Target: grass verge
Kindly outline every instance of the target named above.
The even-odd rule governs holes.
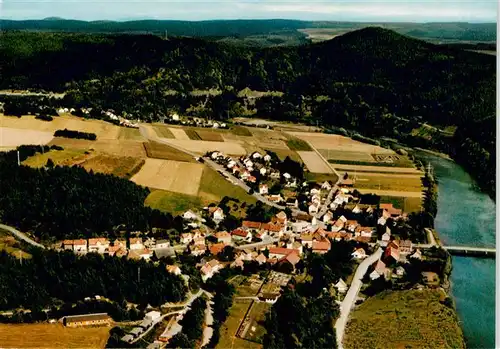
[[[298,138],[291,138],[287,140],[286,143],[290,150],[299,151],[311,151],[313,150],[306,141],[302,140]]]

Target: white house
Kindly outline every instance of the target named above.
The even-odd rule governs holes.
[[[145,320],[149,320],[153,322],[155,322],[161,318],[161,313],[157,311],[151,311],[145,314]]]
[[[265,159],[263,160],[267,162],[271,161],[271,156],[267,154],[265,155],[264,155],[263,159]]]
[[[73,251],[76,253],[83,253],[83,254],[88,252],[87,247],[87,241],[83,239],[79,239],[81,240],[73,240]]]
[[[313,195],[320,195],[321,191],[320,189],[314,188],[310,190],[310,194]]]
[[[180,275],[181,273],[181,269],[176,265],[167,265],[166,268],[167,272],[168,272],[175,275]]]
[[[183,219],[186,220],[194,220],[198,219],[198,217],[193,211],[189,210],[183,214]]]
[[[383,216],[379,218],[377,222],[378,225],[384,225],[386,224],[386,220]]]
[[[289,173],[285,173],[284,172],[283,177],[288,180],[291,179],[291,175]]]
[[[347,284],[341,278],[334,286],[338,291],[339,293],[343,293],[347,292],[348,288]]]
[[[179,121],[179,115],[177,113],[173,113],[172,115],[171,113],[171,119],[175,121]]]
[[[329,191],[330,191],[332,187],[331,186],[329,182],[327,181],[326,181],[322,184],[321,188],[326,190]]]
[[[311,229],[311,225],[310,222],[304,221],[298,221],[292,223],[292,231],[295,233],[302,233],[310,230]]]
[[[362,248],[357,248],[351,255],[356,259],[363,259],[367,257],[365,250]]]
[[[252,158],[254,159],[258,159],[262,158],[262,156],[259,152],[255,152],[252,154]]]
[[[263,176],[267,173],[267,169],[265,167],[261,167],[259,171],[262,176]]]
[[[259,187],[259,194],[263,195],[268,194],[268,185],[266,184],[260,184]]]
[[[157,249],[166,248],[170,247],[170,241],[165,239],[161,239],[156,241],[156,245],[155,248]]]
[[[144,249],[144,247],[143,243],[142,238],[130,238],[129,243],[130,241],[130,250],[139,250]]]
[[[96,252],[102,254],[103,254],[110,245],[110,241],[106,238],[91,238],[90,240],[89,238],[88,251],[91,252]]]
[[[309,205],[308,211],[310,215],[315,214],[318,212],[318,205],[314,203],[311,203],[313,204]]]
[[[212,211],[213,219],[217,221],[218,220],[220,221],[224,219],[224,214],[223,210],[219,207]]]
[[[331,221],[333,217],[333,213],[329,211],[328,211],[324,214],[323,218],[323,222],[326,223],[330,222]]]

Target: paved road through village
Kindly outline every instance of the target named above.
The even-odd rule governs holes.
[[[338,349],[344,349],[342,344],[345,328],[348,321],[349,315],[353,307],[362,284],[362,279],[366,273],[369,266],[376,261],[381,257],[383,252],[380,247],[378,250],[363,261],[358,267],[356,271],[352,281],[349,289],[345,297],[340,306],[340,315],[336,322],[335,326],[337,341],[337,345]]]

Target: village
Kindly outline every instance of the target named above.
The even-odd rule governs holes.
[[[256,153],[237,159],[225,157],[220,152],[210,152],[210,157],[239,175],[241,179],[258,185],[260,195],[268,195],[267,187],[275,180],[281,181],[287,189],[298,189],[307,199],[303,204],[309,211],[294,215],[289,207],[298,208],[297,196],[286,199],[287,208],[272,215],[269,221],[242,220],[241,225],[229,231],[219,228],[226,218],[227,212],[217,205],[211,205],[200,211],[188,210],[182,216],[184,230],[178,234],[170,232],[165,238],[156,238],[141,232],[131,232],[128,238],[118,238],[113,241],[104,237],[60,241],[53,245],[55,249],[72,251],[77,254],[96,253],[103,255],[147,261],[153,263],[163,260],[168,261],[166,268],[169,273],[182,276],[188,284],[190,278],[183,274],[183,265],[176,256],[189,254],[198,261],[196,266],[204,283],[226,267],[242,273],[248,268],[266,270],[270,272],[264,280],[257,275],[252,283],[255,292],[248,294],[251,299],[271,305],[280,297],[282,288],[287,285],[288,281],[302,272],[306,254],[327,254],[333,244],[343,241],[352,243],[351,259],[356,263],[360,263],[382,247],[386,250],[376,261],[370,264],[367,283],[380,279],[402,278],[406,270],[401,265],[422,257],[422,253],[410,239],[403,239],[397,234],[391,233],[394,227],[408,218],[406,213],[389,203],[363,204],[358,194],[352,192],[352,183],[348,180],[339,180],[340,186],[330,202],[327,197],[334,184],[328,181],[317,183],[297,183],[297,179],[280,173],[270,165],[271,159],[270,155]],[[172,312],[162,308],[151,310],[139,325],[131,329],[121,340],[133,345],[156,325],[163,322],[164,331],[151,343],[151,348],[162,347],[174,336],[183,330],[179,323],[195,298],[191,297]],[[352,281],[340,278],[331,286],[339,304],[343,301]],[[250,333],[252,320],[247,317],[241,320],[240,333]],[[79,324],[97,325],[102,320],[97,320]],[[207,333],[202,342],[208,342],[211,336]],[[209,301],[206,316],[210,317]],[[200,288],[199,296],[206,292]],[[210,320],[204,325],[209,329]],[[209,300],[212,295],[206,293]],[[100,318],[107,319],[104,314]],[[324,214],[318,215],[321,210]]]

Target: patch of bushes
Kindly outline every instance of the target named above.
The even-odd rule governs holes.
[[[54,136],[54,137],[58,137],[73,138],[79,139],[96,140],[97,138],[96,134],[72,130],[69,130],[65,128],[64,130],[59,130],[55,131]]]
[[[37,119],[45,121],[52,121],[53,119],[53,117],[48,115],[38,115],[34,118]]]

